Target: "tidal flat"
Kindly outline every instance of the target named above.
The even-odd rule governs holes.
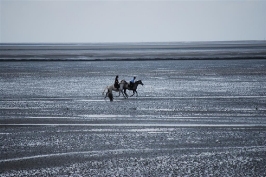
[[[0,176],[265,176],[266,160],[266,64],[266,60],[246,60],[204,60],[124,61],[60,61],[52,62],[46,61],[1,62],[0,73],[1,92],[0,101],[0,138],[1,142],[0,171]],[[126,99],[114,92],[114,101],[111,102],[101,94],[106,86],[113,84],[116,74],[120,80],[130,81],[134,75],[145,84],[138,86],[138,97],[130,97]]]

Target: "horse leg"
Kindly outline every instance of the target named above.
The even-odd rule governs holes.
[[[124,89],[124,93],[128,99],[128,94],[126,93],[126,89]]]
[[[104,90],[102,94],[103,96],[104,94],[106,89],[107,91],[108,89],[108,85]]]
[[[112,91],[119,92],[119,95],[115,97],[120,97],[120,90],[116,88],[112,88]]]
[[[107,91],[104,98],[105,100],[108,96],[109,92]]]
[[[131,97],[135,94],[135,90],[133,90],[133,94],[129,97]]]
[[[125,88],[123,93],[123,89],[120,90],[120,91],[123,95],[125,99],[129,97],[128,96],[125,91],[126,90]]]
[[[124,97],[125,97],[122,91],[123,90],[121,90],[119,89],[118,93],[119,91],[119,96],[120,96],[121,92]]]
[[[122,89],[121,92],[125,99],[128,97],[123,93]]]
[[[135,93],[136,91],[136,97],[138,97],[138,93],[136,89]]]
[[[124,97],[125,99],[126,97],[121,89],[118,89],[119,95],[116,97],[120,97],[120,94],[121,92]],[[116,91],[117,91],[117,90],[116,89]]]
[[[119,95],[115,97],[120,97],[120,90],[118,91],[119,93]]]

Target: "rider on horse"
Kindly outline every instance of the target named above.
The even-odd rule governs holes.
[[[133,79],[129,82],[129,87],[132,88],[135,82],[136,77],[134,75]]]
[[[118,77],[120,76],[117,75],[115,79],[114,86],[115,88],[119,89],[119,84]]]

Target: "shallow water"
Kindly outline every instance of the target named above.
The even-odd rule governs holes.
[[[94,176],[122,175],[129,176],[226,176],[265,176],[266,134],[266,60],[204,60],[200,61],[193,60],[189,61],[130,61],[56,62],[1,62],[0,73],[1,92],[0,99],[0,128],[1,150],[0,166],[1,176],[45,175],[60,176]],[[128,81],[135,75],[144,82],[144,86],[138,86],[138,97],[114,97],[114,102],[104,99],[102,92],[106,86],[112,84],[117,73],[120,80],[124,79]]]
[[[207,41],[205,42],[171,42],[149,43],[84,43],[56,44],[52,43],[36,44],[27,43],[23,44],[0,44],[0,61],[11,61],[9,60],[22,61],[27,60],[32,61],[36,61],[40,60],[45,61],[57,61],[62,60],[67,61],[71,60],[75,61],[80,60],[80,61],[109,60],[143,60],[186,59],[266,59],[266,41]]]

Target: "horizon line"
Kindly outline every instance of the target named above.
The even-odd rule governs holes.
[[[266,40],[213,40],[207,41],[208,40],[204,41],[146,41],[134,42],[130,41],[126,42],[90,42],[0,42],[0,45],[10,45],[15,44],[19,45],[28,44],[44,44],[42,45],[49,44],[55,44],[53,45],[62,44],[134,44],[141,43],[145,44],[158,43],[197,43],[220,42],[266,42]]]

